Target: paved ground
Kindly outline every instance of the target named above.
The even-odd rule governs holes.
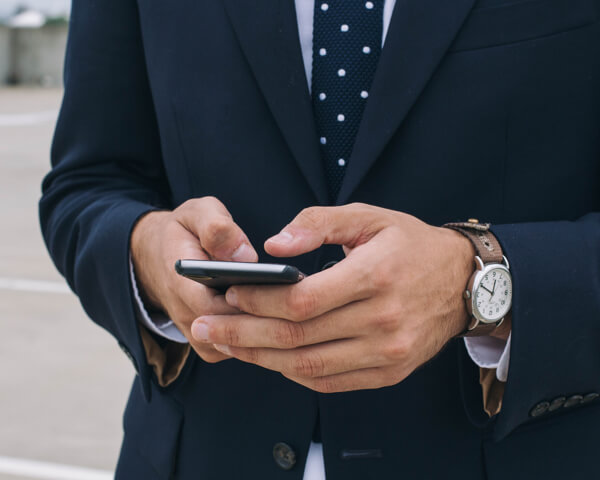
[[[74,295],[66,291],[63,281],[49,260],[39,232],[37,209],[41,179],[49,167],[49,149],[54,122],[62,93],[56,90],[0,89],[0,405],[0,480],[47,478],[80,480],[110,478],[95,470],[112,471],[116,462],[121,436],[121,416],[134,372],[114,340],[86,317]],[[70,470],[61,465],[78,466],[93,470]],[[58,466],[35,463],[49,462]]]

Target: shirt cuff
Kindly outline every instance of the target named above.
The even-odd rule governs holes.
[[[189,342],[169,317],[162,312],[154,312],[150,315],[144,305],[137,285],[133,264],[130,257],[129,261],[131,282],[134,296],[136,303],[138,320],[149,330],[158,335],[175,342],[184,344]]]
[[[506,341],[491,336],[473,337],[468,337],[464,338],[465,345],[468,353],[474,363],[481,368],[492,369],[496,369],[496,378],[503,382],[507,382],[510,359],[511,332]]]

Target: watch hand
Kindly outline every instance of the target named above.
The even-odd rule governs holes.
[[[495,294],[496,282],[498,281],[494,280],[494,283],[491,294],[493,298],[494,292]]]
[[[488,289],[483,285],[480,285],[482,289],[486,290],[489,294],[490,292],[490,295],[493,295],[493,292]]]

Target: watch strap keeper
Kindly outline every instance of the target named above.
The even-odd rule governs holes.
[[[490,231],[491,224],[488,223],[482,224],[473,218],[466,222],[456,222],[444,224],[442,227],[451,229],[460,233],[470,240],[479,256],[484,264],[493,263],[502,263],[503,259],[503,254],[502,249],[497,239]]]

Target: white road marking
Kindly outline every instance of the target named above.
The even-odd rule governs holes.
[[[31,292],[50,293],[67,294],[72,292],[66,284],[58,282],[36,280],[0,277],[0,290],[7,290]]]
[[[52,122],[56,121],[58,114],[58,110],[50,110],[46,111],[42,111],[29,113],[0,114],[0,126],[26,126]]]
[[[67,465],[0,456],[0,473],[35,479],[58,480],[110,480],[114,478],[114,474],[108,471],[92,469]]]

